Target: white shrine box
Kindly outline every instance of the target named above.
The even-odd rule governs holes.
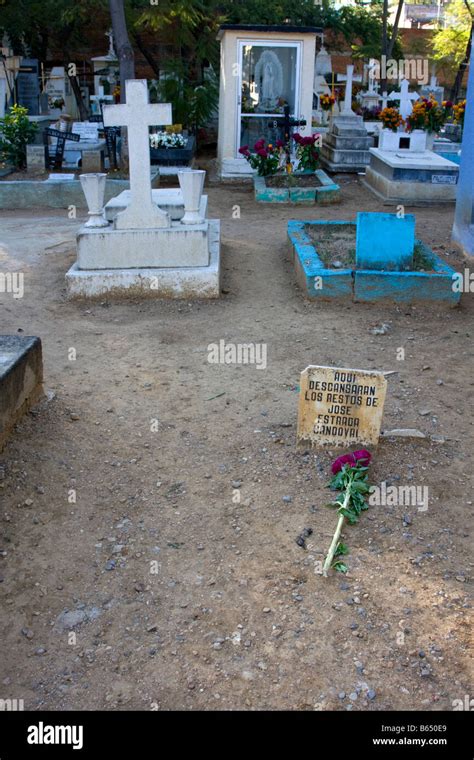
[[[239,154],[239,148],[245,145],[252,147],[259,138],[274,142],[283,136],[283,117],[285,105],[289,105],[291,118],[306,121],[306,125],[297,128],[302,135],[311,135],[316,36],[322,33],[321,29],[313,27],[246,25],[225,24],[221,26],[218,35],[221,45],[221,58],[219,112],[218,163],[219,175],[224,178],[252,175],[253,171],[244,157]]]
[[[427,148],[427,134],[425,130],[416,129],[409,133],[401,131],[394,132],[385,128],[380,130],[379,139],[379,149],[387,151],[397,151],[403,149],[419,152],[424,152]]]

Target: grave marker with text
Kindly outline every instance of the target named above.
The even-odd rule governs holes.
[[[312,445],[342,447],[364,445],[376,445],[379,438],[386,392],[387,382],[383,374],[379,372],[320,366],[309,366],[301,373],[297,436],[297,442],[308,442]]]

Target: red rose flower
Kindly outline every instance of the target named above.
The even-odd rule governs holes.
[[[266,158],[268,157],[268,153],[267,152],[264,148],[259,148],[261,149],[256,150],[257,155],[261,156],[262,158]]]
[[[359,450],[349,454],[340,455],[332,464],[331,469],[334,475],[341,471],[345,464],[347,464],[351,467],[355,467],[359,462],[363,465],[368,465],[371,460],[371,454],[366,450]]]
[[[262,138],[256,142],[254,146],[254,150],[257,151],[263,148],[264,148],[265,142],[266,141]]]
[[[239,150],[239,153],[245,156],[251,155],[250,154],[249,147],[247,144],[246,146],[242,146]]]
[[[352,453],[355,459],[366,465],[370,463],[371,459],[371,455],[369,451],[365,450],[359,450]]]

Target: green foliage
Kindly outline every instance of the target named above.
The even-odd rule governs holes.
[[[365,499],[370,490],[368,482],[368,467],[358,463],[354,467],[347,463],[334,475],[329,484],[330,489],[340,491],[340,492],[333,502],[327,506],[336,507],[339,515],[338,525],[329,551],[325,561],[325,576],[329,567],[339,572],[346,573],[348,569],[346,565],[340,558],[348,554],[348,547],[338,540],[345,519],[351,525],[357,523],[361,512],[369,508]]]
[[[209,121],[218,105],[218,99],[219,93],[217,80],[212,76],[204,78],[199,82],[193,81],[187,76],[183,62],[175,61],[167,65],[165,78],[150,85],[150,97],[153,102],[170,102],[172,106],[173,122],[192,130],[197,130]]]
[[[374,0],[368,5],[360,2],[337,9],[327,0],[323,0],[321,5],[316,5],[313,0],[222,0],[220,6],[228,21],[234,23],[283,24],[288,20],[289,24],[315,26],[331,31],[336,38],[339,34],[346,42],[350,43],[354,57],[380,57],[381,52],[383,4],[378,0]],[[395,44],[392,56],[396,59],[403,57],[401,46],[398,40]],[[337,48],[337,44],[326,37],[325,45],[328,49]]]
[[[469,10],[466,4],[463,0],[453,0],[445,9],[446,24],[444,28],[440,28],[435,34],[432,41],[432,52],[433,58],[454,73],[463,61],[470,36],[473,22],[473,15]]]
[[[21,106],[15,104],[0,122],[0,151],[3,160],[5,160],[16,168],[21,169],[26,167],[26,146],[33,141],[38,128],[37,124],[29,121],[27,117],[28,110]]]
[[[102,22],[105,30],[110,22],[107,0],[47,0],[5,0],[0,13],[0,34],[7,33],[15,54],[27,55],[45,62],[48,56],[48,49],[53,48],[63,51],[83,44],[86,29],[95,27]]]

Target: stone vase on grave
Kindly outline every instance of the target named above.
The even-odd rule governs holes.
[[[181,220],[181,224],[200,224],[204,221],[199,212],[204,186],[206,172],[202,170],[178,171],[178,178],[183,198],[185,213]]]
[[[105,219],[103,211],[106,181],[107,174],[103,173],[89,173],[80,175],[81,184],[86,200],[88,207],[89,218],[85,225],[87,228],[94,227],[99,228],[108,226],[109,222]]]
[[[427,132],[426,137],[426,150],[431,151],[433,151],[434,145],[434,141],[436,136],[434,132]]]

